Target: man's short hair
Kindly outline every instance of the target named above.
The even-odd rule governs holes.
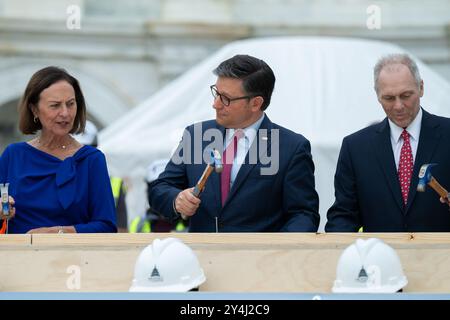
[[[420,86],[422,80],[416,63],[412,60],[410,56],[406,54],[390,54],[379,59],[374,68],[374,87],[376,92],[378,93],[378,82],[379,76],[383,68],[390,65],[398,64],[402,64],[407,66],[413,76],[418,87]]]
[[[247,55],[235,55],[235,56],[222,62],[213,72],[217,77],[225,77],[239,79],[243,81],[243,89],[246,95],[255,96],[261,96],[264,100],[260,110],[265,110],[269,106],[275,82],[275,76],[272,69],[263,60]]]

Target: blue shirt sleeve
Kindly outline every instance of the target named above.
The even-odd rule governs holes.
[[[90,219],[88,223],[73,225],[78,233],[96,233],[117,232],[116,223],[115,205],[105,158],[102,152],[97,152],[93,158],[89,166],[88,186],[89,188],[88,201],[87,205]]]

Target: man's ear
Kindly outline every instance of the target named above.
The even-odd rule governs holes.
[[[419,93],[420,97],[422,97],[424,93],[424,84],[423,80],[421,80],[419,88]]]
[[[251,106],[254,111],[258,111],[262,109],[261,108],[264,102],[264,98],[260,96],[257,96],[252,99],[252,101]]]

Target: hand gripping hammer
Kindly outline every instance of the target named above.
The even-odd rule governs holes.
[[[207,180],[213,171],[217,173],[221,173],[223,169],[222,158],[218,150],[214,149],[210,151],[210,162],[206,167],[202,175],[197,183],[194,188],[193,195],[197,197],[198,197],[203,190],[204,190]]]

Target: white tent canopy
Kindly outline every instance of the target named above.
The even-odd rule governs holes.
[[[220,62],[237,54],[249,54],[264,60],[272,67],[277,78],[271,104],[266,112],[271,120],[303,135],[311,141],[313,158],[316,166],[316,187],[320,197],[321,227],[322,231],[327,210],[334,200],[333,178],[342,138],[347,135],[385,117],[383,110],[377,101],[373,86],[373,66],[381,56],[392,53],[405,52],[400,47],[383,42],[341,38],[295,37],[281,37],[238,41],[229,44],[169,84],[100,133],[100,146],[107,156],[110,174],[130,177],[133,184],[128,198],[131,215],[144,214],[146,201],[144,178],[147,166],[155,159],[168,158],[180,140],[183,129],[191,123],[215,118],[209,86],[217,79],[211,72]],[[425,84],[425,93],[421,104],[428,112],[450,117],[450,84],[418,60],[419,69]]]

